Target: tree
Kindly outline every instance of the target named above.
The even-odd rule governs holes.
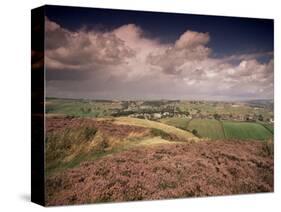
[[[192,132],[195,136],[198,136],[199,135],[197,130],[195,129],[193,129]]]
[[[216,120],[219,120],[220,119],[220,115],[216,113],[213,115]]]
[[[129,102],[127,101],[123,101],[122,104],[122,108],[124,109],[128,109],[129,106]]]
[[[260,114],[258,117],[259,122],[260,121],[263,121],[264,119],[262,115]]]

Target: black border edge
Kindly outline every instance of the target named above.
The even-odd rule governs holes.
[[[44,58],[45,20],[45,5],[31,10],[31,201],[40,205],[45,206],[45,174],[44,139],[44,124],[45,116],[44,114],[45,96]]]

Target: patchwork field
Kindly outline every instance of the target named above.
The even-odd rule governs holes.
[[[215,140],[216,139],[227,139],[258,140],[262,140],[264,141],[273,137],[273,127],[271,124],[261,123],[248,122],[226,121],[221,121],[214,119],[194,119],[190,120],[182,118],[166,118],[159,121],[168,125],[174,126],[181,129],[187,130],[194,133],[199,137],[203,138],[207,138]]]
[[[272,138],[272,133],[262,125],[258,123],[237,122],[223,121],[223,122],[223,127],[227,138],[244,139],[245,139],[266,140]]]

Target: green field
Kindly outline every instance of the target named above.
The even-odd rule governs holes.
[[[176,127],[182,129],[186,130],[188,129],[188,125],[190,120],[186,118],[181,118],[174,117],[170,118],[165,118],[158,120],[162,123]]]
[[[108,116],[112,113],[111,112],[112,109],[121,108],[121,107],[120,103],[113,102],[97,101],[84,100],[76,99],[65,99],[47,98],[46,103],[46,113],[49,114],[57,114],[73,116],[78,117],[103,117]]]
[[[273,126],[268,124],[255,123],[251,122],[246,122],[224,121],[220,121],[213,119],[194,119],[189,121],[187,130],[191,131],[195,129],[200,137],[208,138],[213,139],[231,139],[252,140],[250,139],[257,140],[266,140],[273,137]]]
[[[221,139],[225,138],[223,128],[221,122],[217,120],[213,119],[194,119],[190,121],[188,125],[188,130],[192,131],[193,130],[195,129],[201,137],[204,137],[214,139]]]
[[[201,101],[197,102],[187,101],[129,101],[107,100],[66,99],[52,98],[47,98],[45,103],[47,116],[69,116],[78,117],[101,118],[108,118],[119,117],[118,122],[130,122],[129,124],[137,125],[152,128],[167,128],[169,132],[171,126],[178,134],[189,134],[189,136],[193,134],[197,137],[216,139],[247,139],[266,140],[273,137],[274,131],[273,124],[269,122],[269,118],[272,118],[273,112],[267,107],[253,107],[245,103],[237,103],[213,102]],[[245,116],[251,116],[254,122],[238,122],[237,119],[231,117],[224,117],[222,117],[230,114],[234,116],[239,115],[243,116],[245,121]],[[163,113],[169,111],[169,117],[158,119],[157,122],[148,122],[152,119],[154,113]],[[222,121],[211,118],[216,114],[220,115],[222,119],[228,121]],[[151,116],[146,120],[141,120],[139,116],[144,117],[144,113]],[[130,114],[139,115],[137,119],[128,119]],[[176,110],[178,114],[174,115],[172,111]],[[258,119],[260,114],[263,119]],[[193,117],[193,119],[185,118],[188,117]]]
[[[274,125],[273,124],[265,123],[261,123],[263,126],[273,134],[274,134]]]
[[[242,139],[251,139],[262,140],[266,140],[272,137],[274,135],[270,131],[260,124],[259,123],[243,122],[223,121],[223,127],[227,138]]]

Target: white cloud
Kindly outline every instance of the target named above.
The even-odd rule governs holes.
[[[133,24],[124,25],[110,31],[103,32],[92,30],[88,31],[84,30],[71,31],[46,18],[46,62],[48,83],[46,92],[51,96],[58,96],[87,97],[95,98],[104,96],[120,98],[143,98],[147,97],[160,98],[211,98],[222,97],[230,99],[233,95],[239,98],[273,98],[273,59],[266,63],[261,63],[256,59],[264,55],[255,53],[249,54],[233,55],[229,57],[219,58],[212,57],[212,50],[207,46],[212,36],[207,33],[197,32],[188,30],[172,43],[164,44],[157,39],[145,36],[143,29]],[[267,56],[272,56],[272,53],[266,53]],[[239,61],[233,64],[232,61]]]
[[[199,46],[203,46],[207,44],[209,42],[210,38],[208,34],[209,33],[201,33],[187,30],[184,34],[183,33],[180,37],[175,43],[175,47],[179,49],[188,48],[195,48]]]

